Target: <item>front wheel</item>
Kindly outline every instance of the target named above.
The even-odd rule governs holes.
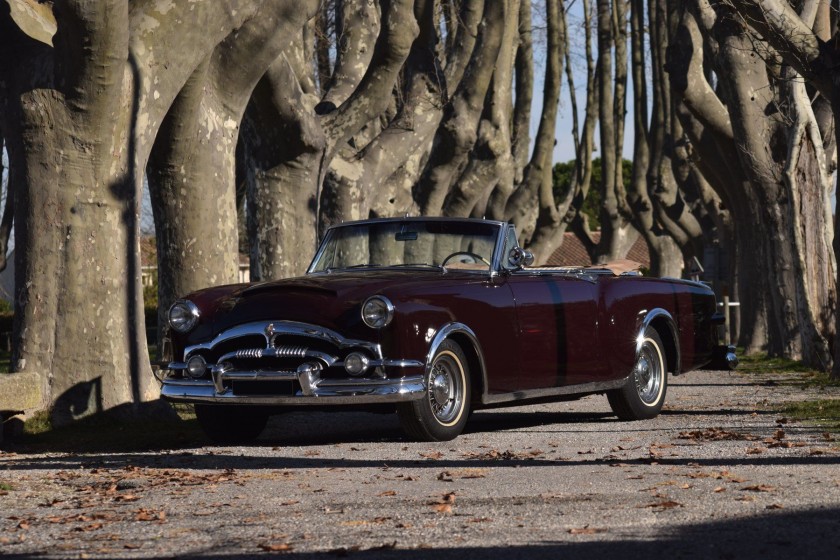
[[[468,419],[470,407],[470,377],[466,357],[458,344],[447,339],[440,346],[432,360],[432,365],[426,380],[426,393],[422,399],[406,403],[401,403],[398,407],[398,413],[403,429],[410,438],[420,441],[447,441],[453,439],[462,433]]]
[[[638,420],[656,417],[660,412],[664,402],[667,386],[667,369],[664,348],[662,341],[655,329],[648,328],[645,332],[639,353],[631,375],[627,382],[622,388],[607,392],[607,396],[613,412],[622,420]]]
[[[214,405],[196,404],[194,408],[198,422],[205,434],[213,441],[220,444],[241,444],[253,442],[263,432],[270,414],[258,408],[232,405]]]

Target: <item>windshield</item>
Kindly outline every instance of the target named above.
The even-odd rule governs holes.
[[[358,223],[331,228],[309,270],[310,273],[357,268],[386,268],[391,267],[477,270],[486,272],[490,270],[500,226],[491,222],[443,220],[404,220]]]

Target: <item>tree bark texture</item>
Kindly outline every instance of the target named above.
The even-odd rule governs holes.
[[[732,205],[741,274],[750,273],[749,287],[742,281],[742,301],[748,314],[763,309],[767,316],[766,349],[772,355],[784,355],[824,369],[831,366],[830,343],[834,338],[835,276],[834,256],[829,248],[826,232],[830,231],[825,202],[827,164],[822,141],[807,94],[790,80],[793,76],[762,38],[751,33],[727,6],[711,6],[698,2],[683,16],[682,37],[699,35],[693,27],[699,22],[710,30],[715,44],[715,73],[726,78],[720,82],[720,91],[725,102],[715,101],[715,94],[695,70],[696,87],[686,88],[688,81],[672,80],[672,84],[682,85],[690,112],[725,142],[731,137],[738,159],[739,175],[746,180],[721,183],[721,197]],[[741,336],[748,344],[759,342],[745,320]],[[770,296],[758,302],[755,292]],[[791,42],[779,42],[780,47],[790,48]],[[685,127],[690,132],[698,128],[690,123]],[[691,48],[700,49],[700,42],[695,42]],[[768,114],[768,106],[776,109]]]
[[[144,2],[64,2],[53,6],[57,25],[53,49],[21,34],[4,7],[2,15],[3,75],[9,77],[3,93],[3,118],[16,194],[16,302],[13,371],[36,372],[42,379],[43,393],[57,423],[130,403],[132,409],[157,395],[147,356],[143,321],[138,240],[139,192],[151,145],[170,105],[195,69],[228,34],[255,14],[256,5],[250,2]]]
[[[235,157],[241,119],[256,83],[314,11],[314,1],[305,6],[294,0],[272,0],[266,2],[256,14],[217,47],[188,80],[166,116],[151,153],[148,169],[149,184],[155,218],[158,261],[158,326],[161,333],[169,306],[180,296],[206,286],[238,282],[238,238],[235,169]]]

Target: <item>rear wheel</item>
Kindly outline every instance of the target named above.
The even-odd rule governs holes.
[[[432,361],[432,366],[426,380],[427,390],[423,398],[419,400],[400,404],[398,408],[398,414],[403,428],[407,435],[413,439],[421,441],[446,441],[454,439],[463,431],[469,415],[470,405],[470,377],[466,357],[458,344],[450,340],[445,340],[440,346]]]
[[[239,444],[252,442],[259,436],[266,426],[269,416],[267,412],[258,408],[232,405],[216,405],[196,404],[194,408],[198,422],[204,432],[212,441],[222,444]]]
[[[645,332],[639,354],[630,377],[625,385],[620,389],[607,392],[607,396],[613,412],[622,420],[637,420],[653,418],[659,414],[664,402],[667,386],[667,369],[664,348],[662,341],[655,329],[649,327]]]

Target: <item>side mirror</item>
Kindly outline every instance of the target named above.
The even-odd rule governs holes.
[[[509,254],[508,261],[511,266],[519,268],[532,265],[534,261],[534,256],[532,252],[523,249],[517,246],[512,249]]]

